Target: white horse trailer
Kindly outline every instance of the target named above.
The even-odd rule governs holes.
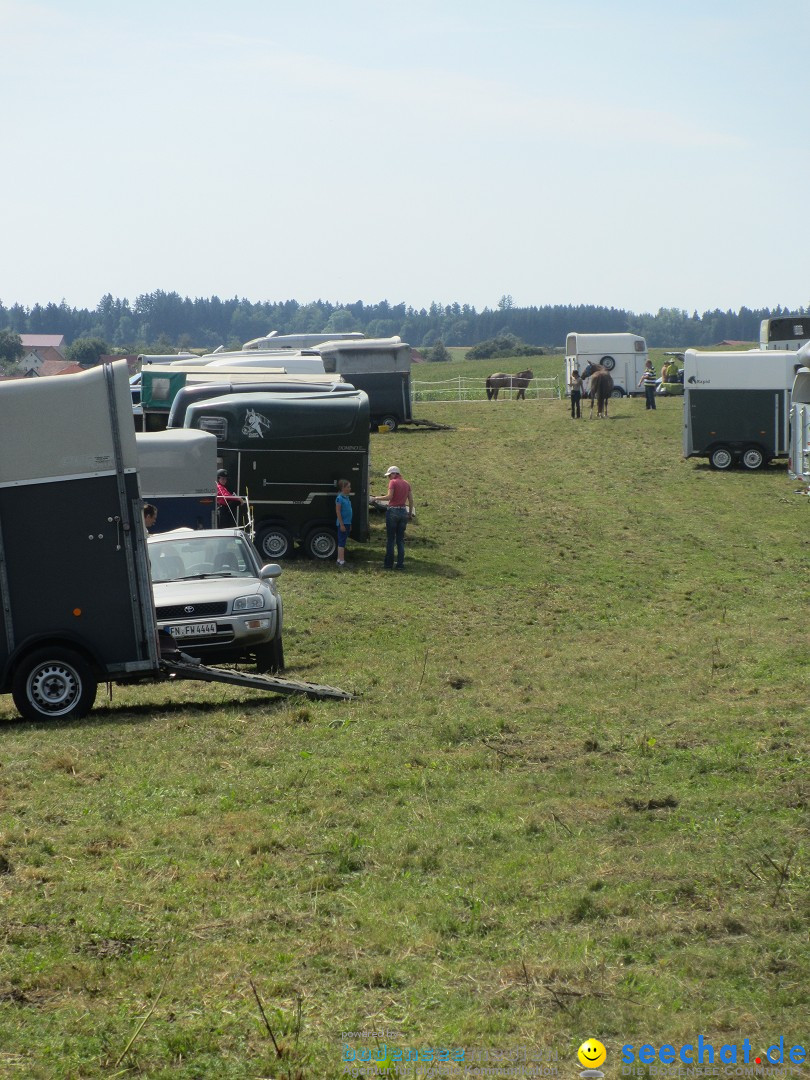
[[[790,447],[788,467],[791,476],[805,483],[810,483],[810,368],[804,367],[797,371],[791,395],[792,399],[790,417]]]
[[[600,364],[610,372],[614,381],[614,398],[639,393],[638,384],[648,358],[647,344],[644,338],[630,333],[587,334],[572,332],[566,336],[566,388],[570,383],[572,371],[576,369],[581,373],[591,363]]]
[[[684,427],[683,448],[685,457],[706,456],[713,468],[725,470],[737,463],[750,470],[757,470],[774,458],[787,456],[789,452],[789,427],[790,395],[797,363],[797,352],[769,350],[703,352],[686,350],[684,365]]]

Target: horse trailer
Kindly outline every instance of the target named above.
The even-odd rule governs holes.
[[[216,438],[210,433],[179,429],[150,433],[136,433],[136,441],[141,493],[143,500],[154,505],[158,511],[157,524],[153,532],[163,532],[185,527],[195,529],[210,529],[216,527],[216,474],[218,465]]]
[[[794,381],[797,352],[762,350],[726,352],[701,352],[690,349],[684,353],[684,426],[683,443],[684,457],[706,456],[714,469],[725,470],[737,463],[750,470],[759,469],[772,459],[786,456],[789,452],[790,391]]]
[[[790,449],[788,467],[791,476],[806,484],[810,484],[810,368],[802,367],[796,373],[791,396],[790,429]]]
[[[398,337],[355,340],[332,340],[318,345],[317,349],[323,360],[325,372],[340,375],[350,384],[368,395],[371,427],[374,431],[381,426],[393,432],[400,424],[412,422],[411,364],[412,348]]]
[[[600,365],[610,372],[614,382],[613,396],[618,397],[640,393],[638,385],[648,357],[647,345],[644,338],[630,333],[587,334],[572,332],[566,336],[566,388],[570,385],[572,371],[576,369],[581,373],[590,363]]]
[[[810,316],[792,315],[778,317],[762,320],[760,326],[760,350],[766,350],[797,351],[810,342]]]
[[[208,354],[183,363],[183,369],[199,368],[239,370],[246,368],[280,368],[288,374],[301,374],[322,375],[324,371],[323,361],[318,353],[312,350],[267,350],[250,352],[236,351]]]
[[[262,385],[269,391],[284,390],[319,391],[338,383],[349,388],[340,376],[317,373],[288,373],[281,357],[277,363],[255,367],[216,367],[187,363],[152,367],[142,372],[141,402],[143,430],[160,431],[167,427],[175,396],[186,387],[221,383],[221,393],[235,392],[240,385]]]
[[[0,693],[12,692],[17,710],[31,720],[83,715],[91,708],[99,681],[128,680],[158,668],[157,638],[138,481],[135,433],[130,420],[131,398],[125,361],[59,379],[22,380],[1,384],[3,423],[0,427],[0,597],[3,601],[0,628]],[[47,438],[30,438],[34,431],[47,432]]]
[[[337,377],[324,375],[323,380],[300,382],[283,381],[215,382],[194,383],[178,390],[174,398],[169,412],[167,425],[169,429],[183,427],[186,412],[190,404],[210,398],[223,396],[227,394],[296,393],[328,393],[345,391],[355,389]]]
[[[218,453],[238,494],[249,501],[255,520],[256,547],[264,558],[275,561],[291,554],[294,541],[299,541],[308,555],[319,560],[332,559],[337,547],[335,503],[339,479],[351,480],[353,509],[352,538],[364,542],[369,536],[369,405],[366,393],[347,386],[345,390],[319,393],[281,393],[229,394],[187,403],[183,418],[184,427],[210,432],[216,436]]]

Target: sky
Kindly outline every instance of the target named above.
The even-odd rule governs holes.
[[[678,0],[408,0],[27,0],[0,0],[0,130],[0,299],[5,305],[61,302],[93,309],[104,294],[130,299],[160,289],[194,297],[407,304],[467,303],[481,309],[510,294],[515,305],[599,304],[643,312],[810,305],[806,259],[810,150],[810,97],[802,52],[810,31],[808,0]]]

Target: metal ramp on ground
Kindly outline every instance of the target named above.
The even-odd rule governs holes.
[[[353,700],[355,695],[336,687],[280,677],[213,667],[180,661],[173,661],[162,659],[160,665],[160,674],[167,679],[222,683],[286,695],[300,694],[313,699]]]

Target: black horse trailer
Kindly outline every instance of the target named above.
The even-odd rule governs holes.
[[[340,374],[348,383],[368,394],[371,426],[374,431],[379,427],[394,431],[400,424],[413,422],[412,407],[411,372],[412,349],[398,337],[382,339],[332,340],[315,346],[322,357],[326,373]]]
[[[183,426],[209,432],[217,436],[218,453],[238,494],[248,499],[254,516],[257,550],[269,561],[289,556],[296,540],[313,559],[332,559],[337,547],[335,504],[338,480],[351,480],[353,513],[352,538],[359,541],[368,540],[369,404],[366,394],[351,387],[319,393],[234,393],[184,404]]]
[[[139,484],[137,451],[126,362],[118,362],[66,377],[0,382],[0,672],[0,693],[11,693],[18,711],[29,720],[53,720],[84,716],[93,705],[98,683],[188,679],[232,683],[277,692],[344,698],[351,695],[333,688],[189,663],[170,638],[164,650],[157,631]]]

